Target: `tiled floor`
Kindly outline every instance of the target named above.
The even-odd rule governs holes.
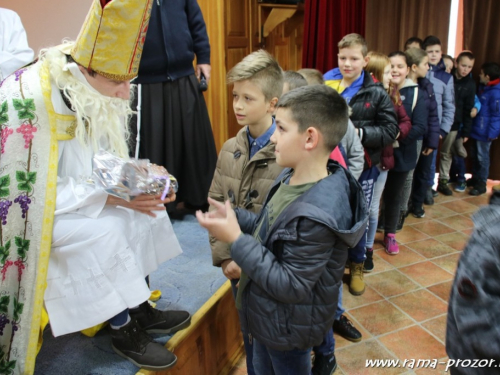
[[[365,274],[366,292],[357,298],[349,293],[348,286],[344,284],[344,304],[346,314],[363,334],[363,340],[358,343],[353,343],[335,335],[338,368],[334,374],[444,374],[444,365],[437,365],[437,369],[379,368],[365,368],[365,359],[446,359],[445,345],[445,334],[447,302],[457,263],[461,252],[473,228],[473,223],[470,217],[480,206],[488,203],[489,193],[474,198],[466,193],[454,193],[450,198],[439,194],[433,206],[425,206],[426,214],[425,218],[417,219],[410,215],[407,219],[403,230],[396,235],[400,248],[400,253],[394,257],[386,254],[383,248],[381,233],[377,233],[374,256],[375,269],[371,274]],[[242,358],[229,375],[246,375],[245,358]],[[498,181],[489,181],[488,188],[489,192]]]

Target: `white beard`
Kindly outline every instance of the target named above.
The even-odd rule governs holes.
[[[127,141],[129,136],[128,121],[133,112],[130,106],[129,100],[104,96],[94,89],[86,80],[75,63],[68,63],[65,55],[56,48],[44,51],[42,58],[48,62],[50,74],[57,86],[69,100],[76,117],[77,125],[75,132],[75,136],[83,146],[90,147],[96,152],[103,149],[123,158],[128,158],[128,148]]]

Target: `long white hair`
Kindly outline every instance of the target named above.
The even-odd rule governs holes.
[[[115,98],[104,96],[94,89],[86,82],[82,82],[76,78],[72,74],[66,67],[68,63],[67,56],[57,48],[52,48],[41,51],[40,58],[48,63],[50,75],[58,87],[69,100],[76,117],[77,125],[75,131],[75,136],[83,146],[90,146],[95,153],[102,148],[120,157],[127,158],[129,153],[127,143],[129,136],[128,123],[133,112],[128,99]]]

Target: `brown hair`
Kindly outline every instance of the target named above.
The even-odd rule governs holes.
[[[390,65],[390,61],[387,55],[374,51],[370,51],[368,54],[369,58],[370,58],[365,70],[372,74],[379,82],[383,83],[383,74],[386,66]],[[390,81],[387,91],[392,100],[394,104],[399,106],[403,104],[402,103],[399,91],[395,85]]]
[[[352,34],[348,34],[342,38],[338,45],[339,50],[346,48],[358,46],[361,47],[361,50],[363,57],[366,57],[368,51],[366,42],[364,38],[359,34],[355,33],[350,33]]]
[[[277,61],[267,52],[263,50],[258,50],[246,56],[227,73],[227,80],[228,84],[240,81],[248,80],[259,86],[267,101],[271,101],[274,97],[278,98],[282,95],[283,83],[283,72]]]

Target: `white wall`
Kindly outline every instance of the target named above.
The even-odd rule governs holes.
[[[17,12],[20,16],[27,33],[29,45],[36,53],[42,48],[60,44],[63,38],[76,39],[78,34],[93,0],[0,0],[0,7],[11,9]]]

